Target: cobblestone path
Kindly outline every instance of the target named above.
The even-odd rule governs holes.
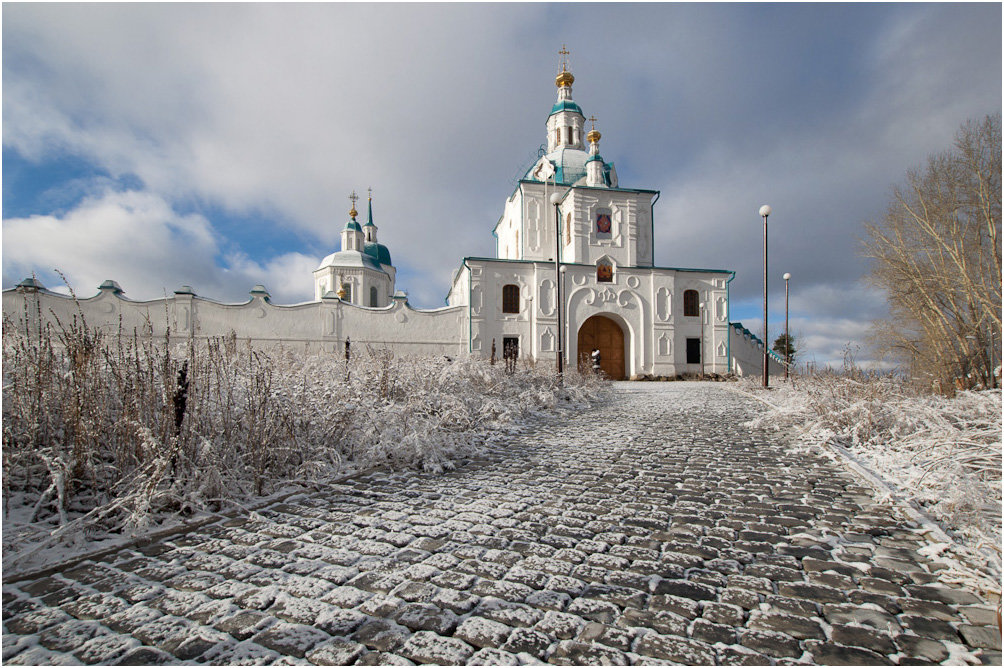
[[[923,555],[924,537],[895,508],[875,503],[869,491],[832,462],[787,449],[772,436],[743,427],[755,405],[718,383],[618,384],[612,401],[596,411],[564,413],[502,440],[489,456],[447,474],[373,473],[142,548],[122,550],[99,562],[86,561],[52,576],[3,587],[3,660],[10,664],[120,663],[513,664],[579,664],[996,663],[1002,660],[993,610],[967,591],[934,583],[939,565]]]

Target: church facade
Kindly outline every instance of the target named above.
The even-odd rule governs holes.
[[[371,195],[368,199],[366,223],[357,222],[356,195],[341,235],[341,250],[327,255],[313,272],[314,301],[290,306],[273,305],[264,286],[255,286],[247,304],[224,304],[200,297],[187,285],[165,299],[138,302],[126,299],[119,284],[107,280],[94,298],[76,300],[48,291],[31,278],[3,294],[3,311],[15,316],[34,303],[44,318],[48,313],[67,321],[78,307],[91,324],[111,329],[122,326],[185,339],[235,334],[260,346],[282,345],[309,350],[338,352],[346,341],[390,348],[401,354],[436,355],[514,356],[554,363],[560,353],[566,367],[588,363],[592,351],[599,351],[601,367],[613,379],[701,374],[755,374],[762,370],[763,344],[740,324],[729,322],[729,284],[736,274],[728,270],[656,266],[654,257],[655,207],[659,191],[620,185],[614,164],[600,155],[600,133],[572,97],[573,76],[564,62],[556,78],[557,96],[545,123],[546,149],[515,185],[492,232],[497,245],[494,258],[464,257],[454,274],[444,309],[413,310],[404,293],[396,290],[396,272],[389,249],[378,241]],[[774,356],[770,373],[782,370]]]
[[[538,359],[555,359],[560,345],[566,364],[582,364],[594,349],[600,351],[601,365],[611,378],[729,372],[728,286],[735,273],[722,269],[692,269],[657,267],[654,260],[654,207],[658,191],[620,186],[613,163],[604,161],[599,149],[601,134],[593,127],[587,132],[587,119],[572,95],[573,76],[564,64],[556,78],[557,98],[546,121],[546,151],[517,183],[494,230],[496,258],[464,258],[451,287],[447,303],[468,308],[470,352],[485,355],[492,346]]]

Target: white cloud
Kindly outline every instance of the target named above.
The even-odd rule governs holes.
[[[124,289],[149,298],[163,293],[166,287],[175,285],[180,275],[188,277],[187,282],[208,281],[215,273],[216,240],[209,222],[199,215],[177,215],[161,197],[143,192],[107,192],[102,195],[85,199],[74,209],[61,216],[39,216],[3,220],[4,282],[20,280],[35,270],[43,272],[40,278],[47,287],[58,288],[61,282],[54,271],[59,269],[79,294],[87,295],[105,279],[117,280]]]
[[[61,272],[77,294],[82,297],[90,296],[106,278],[118,282],[129,298],[150,299],[169,294],[183,283],[191,286],[202,296],[224,301],[245,301],[253,284],[264,284],[278,304],[312,299],[310,276],[319,259],[299,253],[287,253],[258,264],[239,252],[231,252],[221,259],[219,242],[209,222],[200,215],[180,215],[164,199],[152,193],[108,191],[86,199],[65,214],[5,220],[3,224],[4,260],[4,283],[12,285],[35,272],[47,288],[60,291],[66,290],[57,272]]]

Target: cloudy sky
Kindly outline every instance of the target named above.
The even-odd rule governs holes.
[[[761,321],[761,204],[770,203],[771,339],[783,321],[783,272],[792,272],[791,325],[806,360],[839,364],[846,344],[860,345],[859,360],[870,360],[865,341],[869,321],[886,313],[882,296],[861,281],[868,265],[858,255],[863,222],[881,217],[893,186],[929,154],[949,148],[961,123],[1001,110],[1001,5],[990,4],[115,4],[3,4],[3,288],[35,273],[48,288],[60,287],[59,268],[81,296],[90,296],[104,279],[116,279],[132,299],[157,298],[187,283],[202,297],[244,302],[252,285],[263,282],[278,304],[312,299],[312,271],[323,256],[337,249],[351,193],[373,188],[374,216],[414,307],[440,307],[462,256],[493,256],[491,231],[517,178],[535,157],[554,96],[559,47],[569,45],[575,100],[598,120],[603,158],[615,161],[622,186],[661,190],[656,210],[656,261],[658,265],[733,269],[732,317],[757,332]]]

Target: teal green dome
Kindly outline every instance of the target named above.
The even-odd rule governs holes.
[[[344,230],[357,231],[362,231],[360,226],[357,221],[353,218],[348,221],[345,226]]]
[[[364,245],[364,252],[382,265],[388,265],[392,266],[391,256],[387,247],[382,244],[370,242],[365,244]]]
[[[559,100],[552,108],[551,115],[563,111],[570,111],[584,116],[582,111],[578,104],[571,100]]]

